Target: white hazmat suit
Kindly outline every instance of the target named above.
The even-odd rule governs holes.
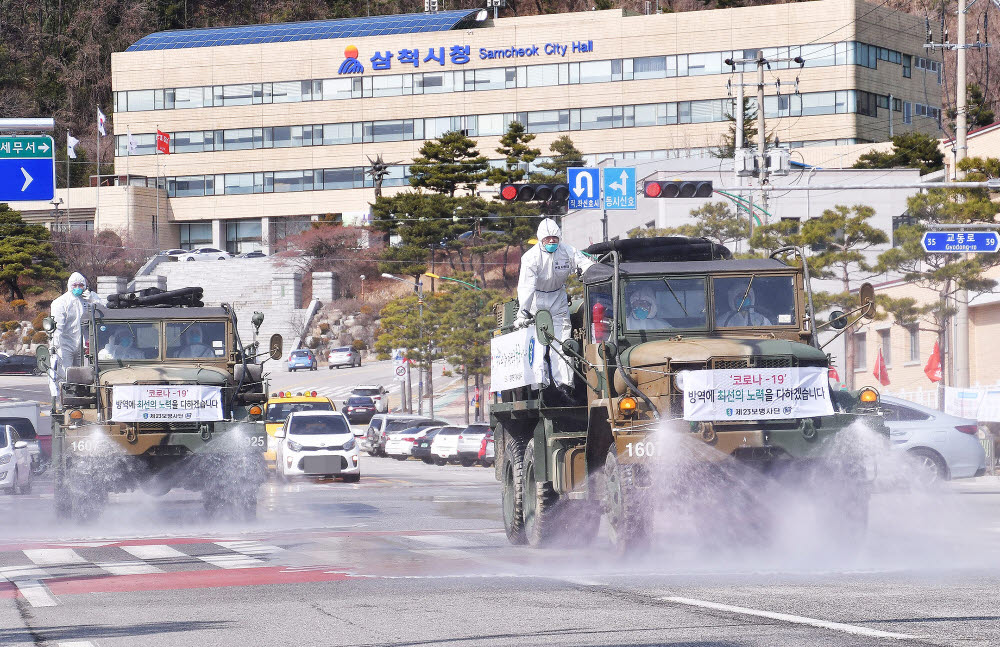
[[[51,305],[51,315],[57,327],[52,335],[51,344],[55,356],[51,373],[50,389],[54,398],[58,393],[58,383],[66,379],[66,368],[81,365],[81,323],[85,314],[94,305],[104,305],[104,300],[96,293],[88,291],[85,276],[75,271],[68,279],[68,291],[55,299]],[[80,295],[74,294],[74,285],[78,291],[81,285],[83,289]]]
[[[538,242],[522,256],[518,288],[519,308],[518,325],[523,324],[539,310],[548,310],[552,315],[556,338],[561,341],[569,339],[571,332],[568,298],[564,284],[572,271],[583,272],[596,263],[571,246],[561,241],[561,230],[553,219],[544,219],[539,225],[537,232]],[[573,385],[573,375],[569,366],[558,354],[550,353],[550,360],[553,379],[556,383],[569,386]],[[546,237],[560,237],[557,248],[551,252],[546,250],[543,242]]]

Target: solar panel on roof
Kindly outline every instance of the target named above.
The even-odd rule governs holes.
[[[415,33],[451,30],[464,21],[472,19],[480,9],[445,11],[434,14],[409,14],[365,17],[270,25],[253,25],[160,32],[147,35],[131,45],[125,51],[142,51],[199,47],[207,47],[259,43],[362,37],[389,34]]]

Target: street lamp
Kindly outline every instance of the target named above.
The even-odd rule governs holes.
[[[59,208],[63,201],[62,197],[57,200],[52,200],[51,203],[54,207],[53,214],[53,225],[52,230],[57,231],[59,230]]]
[[[364,274],[360,275],[361,287],[361,299],[364,300],[364,282],[366,278]]]
[[[420,281],[412,281],[404,279],[388,273],[383,273],[380,275],[384,278],[404,283],[413,285],[418,295],[419,319],[419,336],[423,337],[423,297],[422,293],[423,283]],[[424,372],[422,366],[418,373],[418,414],[423,416],[423,380]],[[430,416],[434,417],[434,408],[433,397],[430,398]]]

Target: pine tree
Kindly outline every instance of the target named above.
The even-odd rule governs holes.
[[[410,168],[411,174],[410,183],[413,187],[426,189],[453,197],[459,188],[473,193],[476,187],[486,176],[488,161],[486,157],[480,155],[475,142],[460,131],[449,131],[436,140],[427,141],[420,147],[420,155],[414,159]]]
[[[22,218],[20,212],[10,209],[6,203],[0,203],[0,280],[8,289],[8,300],[23,299],[24,295],[19,284],[19,279],[26,278],[37,280],[50,281],[55,285],[65,274],[63,265],[52,249],[49,230],[45,226],[25,223]]]
[[[531,176],[531,182],[562,183],[567,183],[567,168],[584,167],[585,163],[582,153],[577,149],[569,136],[563,135],[553,141],[548,150],[554,154],[549,161],[543,162],[538,165],[547,170],[549,174],[536,173]]]
[[[509,126],[507,132],[500,138],[500,146],[495,150],[504,157],[506,167],[494,167],[489,170],[488,184],[518,183],[527,175],[527,165],[534,161],[540,156],[540,149],[528,146],[537,136],[527,133],[523,124],[514,120]]]
[[[704,237],[728,247],[749,237],[750,229],[747,217],[733,212],[729,204],[721,201],[706,203],[702,206],[690,211],[696,222],[669,228],[660,228],[634,229],[628,232],[629,238],[640,238],[660,236],[681,236]]]
[[[757,122],[757,108],[748,96],[743,98],[743,148],[752,148],[756,146],[755,139],[758,133]],[[730,122],[728,133],[723,136],[720,146],[712,151],[711,156],[722,159],[731,159],[735,156],[737,119],[732,113],[736,110],[730,110],[725,114],[726,120]],[[770,134],[765,133],[766,142],[769,143],[773,140]],[[734,108],[737,101],[733,100],[732,104]]]
[[[893,147],[889,152],[873,151],[861,155],[853,168],[864,169],[871,169],[909,167],[920,169],[922,175],[939,170],[943,167],[944,156],[939,147],[938,140],[924,133],[914,132],[892,137]]]
[[[982,89],[978,84],[969,83],[967,87],[967,128],[972,130],[990,125],[995,121],[995,113],[989,106]],[[952,133],[955,129],[955,121],[958,111],[954,108],[949,108],[946,113],[949,120],[948,127]]]

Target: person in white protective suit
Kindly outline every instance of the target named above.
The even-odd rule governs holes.
[[[518,295],[520,311],[515,322],[516,327],[524,326],[539,310],[548,310],[552,315],[556,338],[561,341],[569,339],[571,332],[568,297],[564,286],[571,272],[583,272],[596,263],[571,246],[561,241],[561,230],[554,220],[546,218],[539,225],[537,232],[538,242],[522,256],[518,288]],[[550,353],[550,363],[553,381],[559,385],[569,388],[573,383],[573,374],[567,362],[555,353]]]
[[[51,346],[55,355],[50,373],[50,390],[54,398],[58,393],[58,384],[66,379],[66,368],[82,365],[81,348],[81,323],[85,314],[95,305],[104,305],[104,301],[97,293],[87,290],[87,281],[82,274],[75,272],[68,278],[68,290],[51,303],[51,314],[56,326],[51,338]]]
[[[144,359],[145,355],[135,347],[135,339],[131,332],[126,328],[109,336],[107,343],[98,353],[98,360],[121,360]]]

